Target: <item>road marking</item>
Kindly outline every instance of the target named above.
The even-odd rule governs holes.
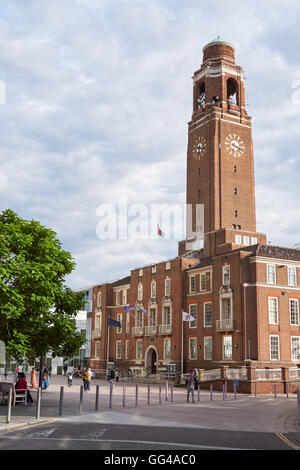
[[[103,443],[101,442],[114,443],[143,444],[156,445],[162,445],[183,447],[187,448],[204,449],[227,450],[254,450],[256,449],[240,448],[228,447],[224,447],[204,445],[196,445],[187,443],[167,442],[148,441],[138,440],[133,440],[119,439],[121,440],[113,439],[100,439],[96,441],[96,442]],[[0,439],[23,440],[31,440],[62,441],[67,441],[69,442],[74,441],[95,442],[96,439],[74,438],[53,438],[33,437],[29,438],[23,437],[1,436],[0,435]]]
[[[56,421],[56,418],[51,418],[53,419],[49,419],[49,420],[36,423],[29,423],[25,425],[20,425],[20,427],[15,427],[11,429],[7,429],[0,432],[0,436],[2,436],[2,434],[13,433],[11,432],[20,431],[26,429],[28,429],[32,427],[45,425],[53,422]]]
[[[282,440],[288,445],[293,448],[295,449],[293,450],[300,450],[300,446],[298,446],[290,441],[288,438],[281,433],[276,433],[277,437],[278,437]]]

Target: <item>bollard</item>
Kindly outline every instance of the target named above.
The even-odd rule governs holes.
[[[159,404],[161,404],[161,383],[159,386]]]
[[[171,385],[171,403],[173,403],[173,397],[174,399],[173,394],[173,385]]]
[[[234,389],[234,399],[237,399],[237,394],[236,396],[237,388],[236,384],[233,385]]]
[[[126,391],[125,384],[123,384],[123,407],[125,407],[125,397]]]
[[[255,381],[254,390],[254,395],[256,398],[257,394],[257,384]]]
[[[109,407],[111,410],[112,406],[112,401],[113,389],[113,385],[114,384],[110,383],[109,398]]]
[[[223,400],[225,400],[225,386],[224,382],[222,387],[223,391]]]
[[[150,384],[148,384],[148,388],[147,399],[147,404],[150,405]]]
[[[214,385],[210,384],[210,400],[213,400],[213,386]]]
[[[82,412],[83,410],[83,387],[81,384],[80,389],[80,395],[79,408],[79,412]]]
[[[289,384],[287,382],[286,384],[286,397],[287,399],[289,395],[288,394],[288,388]]]
[[[95,406],[95,410],[98,410],[99,408],[99,385],[96,385],[96,391]]]
[[[60,389],[60,395],[59,410],[59,416],[63,415],[62,414],[63,401],[64,391],[64,386],[61,386]]]
[[[136,384],[136,393],[135,402],[135,406],[138,406],[138,384]]]
[[[168,401],[168,381],[166,381],[165,388],[165,401]]]
[[[40,418],[40,414],[41,398],[41,388],[39,387],[37,392],[37,396],[36,411],[36,419],[39,419]]]
[[[300,425],[300,386],[297,392],[297,399],[298,415],[298,422]]]
[[[227,398],[227,381],[225,381],[225,398]]]
[[[200,385],[198,382],[198,402],[200,402]]]
[[[274,384],[274,396],[275,400],[277,397],[276,388],[276,384]]]
[[[11,414],[12,398],[12,390],[10,387],[9,392],[8,398],[8,402],[7,406],[8,404],[7,414],[6,423],[10,423],[11,419]]]

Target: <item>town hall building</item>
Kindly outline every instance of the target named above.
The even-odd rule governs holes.
[[[300,367],[300,319],[299,310],[300,288],[300,250],[268,245],[266,234],[257,232],[256,223],[254,165],[251,120],[246,108],[244,71],[235,62],[235,49],[231,44],[218,37],[203,48],[203,63],[193,76],[193,112],[188,128],[186,203],[192,207],[191,226],[195,236],[179,242],[178,255],[169,260],[132,270],[128,276],[115,282],[98,285],[93,288],[92,337],[90,365],[94,369],[115,368],[125,372],[130,368],[138,374],[147,375],[172,370],[176,373],[184,373],[195,367],[206,370],[227,366],[236,368],[246,366],[274,369]],[[199,206],[203,207],[203,241],[197,240],[197,211]],[[183,321],[183,312],[188,312],[193,320]],[[108,326],[109,319],[117,321],[119,326]],[[128,306],[135,307],[128,311]]]

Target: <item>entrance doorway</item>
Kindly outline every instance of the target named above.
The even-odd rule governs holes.
[[[156,350],[152,347],[147,351],[146,360],[146,364],[147,372],[150,374],[156,374],[157,372],[157,354]]]

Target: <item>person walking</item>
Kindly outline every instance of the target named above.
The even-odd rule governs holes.
[[[68,365],[66,363],[63,365],[64,375],[66,376],[67,375]]]
[[[84,391],[88,393],[90,392],[91,378],[91,372],[90,368],[86,367],[85,371],[84,371],[82,376],[84,388]]]
[[[42,370],[42,389],[45,390],[49,387],[49,374],[48,369],[45,365]]]
[[[119,372],[120,371],[116,370],[115,375],[116,382],[119,382]]]
[[[34,366],[31,371],[30,380],[31,384],[31,388],[36,389],[37,391],[38,386],[37,388],[36,374],[37,376],[36,371]]]
[[[191,392],[192,395],[192,402],[195,403],[194,396],[195,377],[195,374],[193,370],[190,370],[190,374],[188,377],[186,381],[187,393],[187,403],[189,403],[189,398]]]

